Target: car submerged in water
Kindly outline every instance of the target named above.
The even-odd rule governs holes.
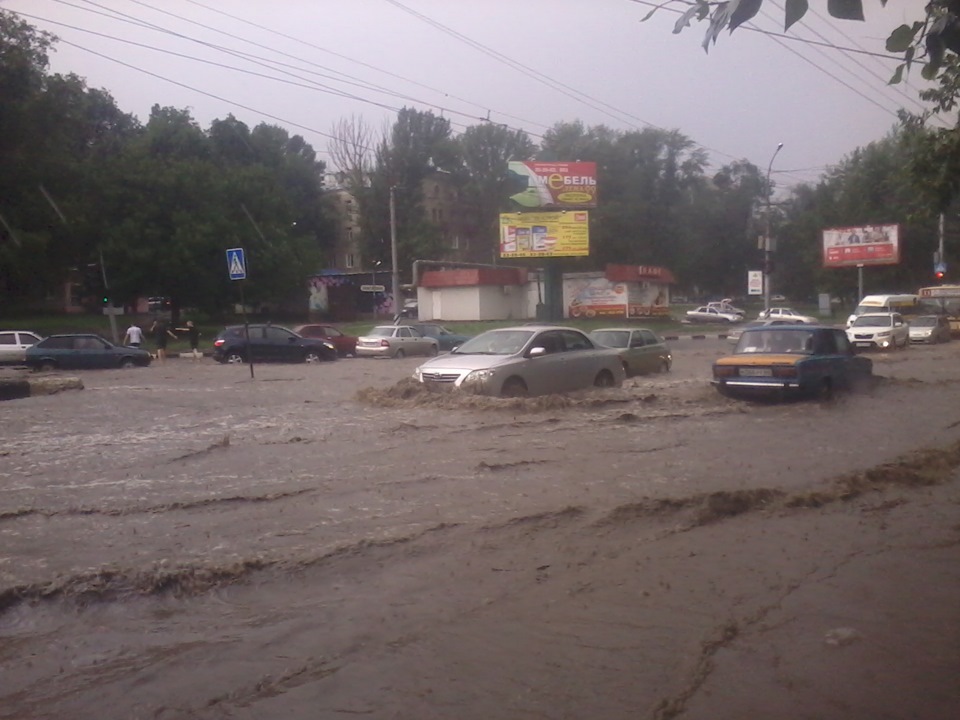
[[[712,383],[722,395],[736,397],[783,397],[793,395],[802,395],[826,399],[832,396],[835,391],[850,388],[867,380],[872,374],[872,361],[868,358],[857,355],[844,330],[823,326],[796,325],[748,328],[744,331],[732,354],[718,359],[713,364]]]
[[[469,340],[448,354],[431,359],[417,368],[414,374],[415,379],[432,389],[458,389],[476,394],[506,397],[522,397],[566,392],[592,387],[612,387],[621,385],[625,377],[619,351],[600,346],[578,329],[543,325],[527,325],[487,331]]]

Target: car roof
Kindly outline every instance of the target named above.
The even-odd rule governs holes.
[[[763,331],[772,329],[776,331],[797,331],[824,330],[822,329],[837,330],[829,326],[816,324],[805,324],[800,323],[796,324],[767,325],[752,327],[744,327],[743,332],[750,332]]]
[[[577,328],[543,323],[534,323],[518,326],[513,326],[491,329],[486,332],[507,331],[529,331],[552,330],[572,330],[583,333],[583,331]]]
[[[899,312],[877,312],[875,313],[864,313],[859,315],[858,318],[869,317],[889,317],[895,315],[899,315]]]
[[[593,332],[610,331],[629,332],[641,330],[646,330],[655,334],[655,332],[649,328],[631,327],[604,327],[602,328],[597,328],[589,332],[591,333]]]

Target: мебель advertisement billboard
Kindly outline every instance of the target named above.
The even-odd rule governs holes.
[[[526,209],[551,208],[592,208],[597,206],[597,193],[596,162],[563,162],[509,161],[508,166],[508,194],[510,199],[519,206]]]
[[[504,258],[589,256],[589,217],[586,211],[575,212],[510,213],[500,214],[500,256]]]
[[[871,225],[831,228],[823,230],[823,267],[848,267],[853,266],[898,264],[900,260],[899,225]]]

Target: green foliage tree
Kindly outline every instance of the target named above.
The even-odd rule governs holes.
[[[425,217],[423,205],[423,182],[434,173],[455,173],[460,165],[457,143],[452,139],[449,121],[431,113],[403,107],[389,133],[383,137],[377,147],[369,184],[363,190],[361,198],[363,237],[363,251],[370,262],[381,260],[388,265],[390,260],[390,190],[394,189],[399,269],[410,267],[414,259],[433,259],[442,253],[441,235],[438,227]]]
[[[473,220],[472,226],[467,231],[474,241],[470,246],[478,249],[476,259],[488,260],[497,252],[499,232],[499,214],[508,209],[507,191],[508,173],[508,162],[512,160],[526,160],[533,157],[536,147],[525,132],[490,123],[468,127],[457,140],[462,164],[460,179],[464,204],[470,206],[469,214]]]

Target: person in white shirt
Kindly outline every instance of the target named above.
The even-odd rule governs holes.
[[[124,345],[126,345],[139,348],[143,340],[143,333],[140,327],[136,323],[132,323],[126,331],[124,338]]]

